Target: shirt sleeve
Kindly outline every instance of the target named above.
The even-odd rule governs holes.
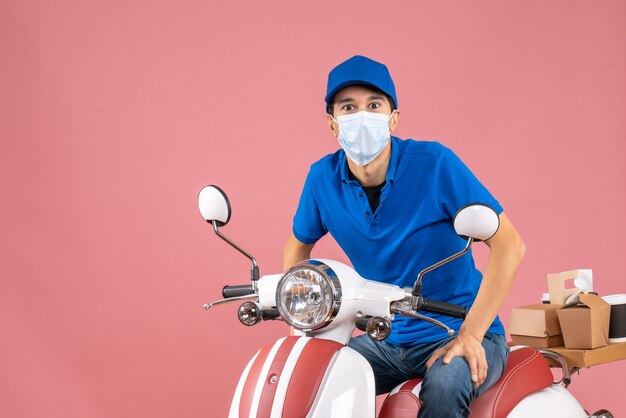
[[[498,215],[503,211],[502,207],[494,197],[461,160],[449,149],[443,146],[439,167],[437,179],[438,185],[437,191],[440,208],[448,217],[453,218],[459,210],[468,205],[476,203],[481,203],[489,206],[495,210]]]
[[[293,234],[299,241],[305,244],[312,244],[316,242],[328,232],[323,223],[316,197],[315,176],[313,169],[311,169],[307,176],[296,213],[293,220]]]

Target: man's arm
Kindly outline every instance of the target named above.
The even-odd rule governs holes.
[[[492,323],[507,297],[520,264],[525,252],[525,246],[519,234],[506,215],[503,212],[500,216],[500,227],[495,236],[485,242],[490,248],[489,258],[477,296],[473,305],[458,333],[457,337],[445,346],[435,351],[425,366],[430,367],[438,357],[444,356],[443,363],[447,364],[456,356],[464,356],[470,367],[472,380],[477,387],[484,382],[487,374],[487,364],[485,354],[481,344],[484,336]]]
[[[287,242],[284,249],[283,258],[283,271],[285,271],[294,265],[303,260],[310,258],[311,251],[315,244],[305,244],[299,241],[292,233]]]

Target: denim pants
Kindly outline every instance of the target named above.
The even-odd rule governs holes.
[[[435,350],[447,344],[454,336],[434,342],[424,343],[411,347],[397,347],[384,341],[377,342],[364,335],[351,339],[348,346],[356,350],[366,358],[372,367],[375,377],[377,394],[387,393],[400,383],[413,378],[423,378],[421,390],[419,396],[423,404],[417,417],[426,418],[469,417],[471,401],[493,385],[501,376],[505,368],[509,350],[504,335],[487,333],[482,342],[488,366],[487,378],[477,389],[471,380],[469,366],[464,357],[457,356],[447,365],[442,363],[443,355],[426,371],[425,364]]]

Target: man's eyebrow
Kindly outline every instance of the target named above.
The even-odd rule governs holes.
[[[352,102],[356,100],[355,99],[348,97],[337,101],[337,102],[334,103],[338,105],[340,104],[348,102]],[[386,98],[385,97],[378,95],[373,95],[369,97],[368,100],[383,100]]]
[[[341,104],[346,102],[355,101],[353,100],[355,99],[347,97],[349,98],[344,98],[334,103],[337,104]]]

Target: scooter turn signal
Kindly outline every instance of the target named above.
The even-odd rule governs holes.
[[[381,341],[387,338],[391,331],[391,321],[387,318],[379,316],[374,316],[367,321],[366,331],[369,337],[373,340],[377,341]]]
[[[261,310],[259,306],[255,302],[247,301],[242,304],[238,309],[237,315],[240,322],[244,325],[249,326],[253,326],[257,324],[261,321]]]

